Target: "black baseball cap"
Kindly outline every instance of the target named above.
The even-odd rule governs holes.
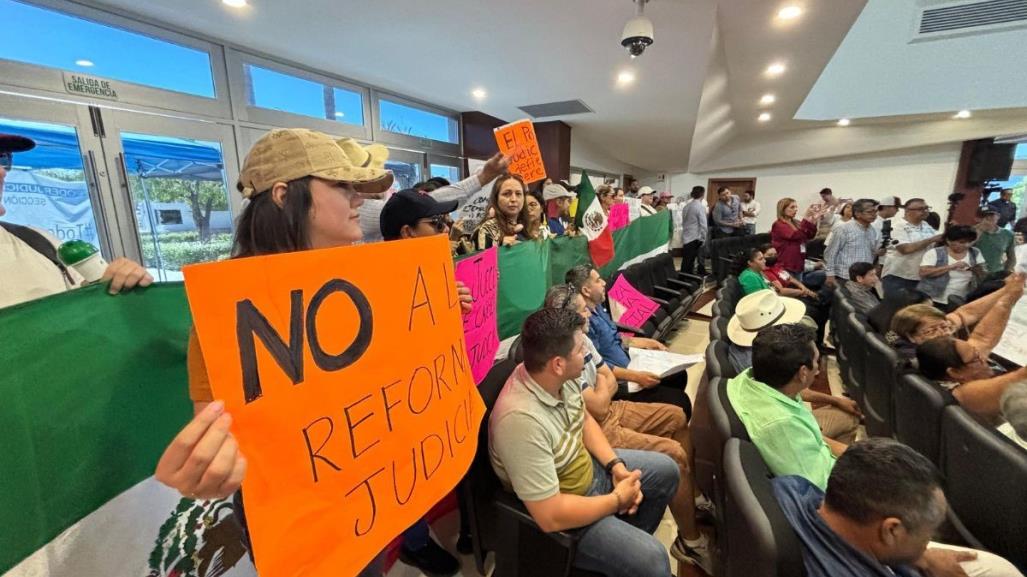
[[[12,134],[0,134],[0,153],[11,152],[24,152],[33,149],[36,145],[35,141],[26,137]]]
[[[420,192],[414,189],[404,189],[392,195],[386,203],[380,214],[380,231],[385,240],[399,239],[401,230],[404,225],[414,226],[420,219],[449,213],[456,210],[459,201],[439,202],[429,194]]]

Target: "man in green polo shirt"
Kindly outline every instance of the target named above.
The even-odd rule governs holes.
[[[977,228],[978,236],[975,246],[981,253],[985,260],[988,274],[1004,271],[1012,271],[1016,263],[1014,234],[1010,230],[998,227],[999,214],[991,208],[980,208],[977,213]]]
[[[509,378],[495,404],[489,422],[489,449],[491,462],[502,484],[520,498],[537,524],[547,533],[577,528],[581,535],[574,565],[612,577],[671,577],[667,550],[653,535],[679,482],[678,467],[670,457],[654,452],[611,448],[599,425],[586,409],[580,389],[586,351],[584,318],[573,310],[549,308],[538,311],[527,318],[520,333],[524,360]]]
[[[846,445],[824,437],[813,414],[801,399],[800,393],[812,385],[819,371],[819,353],[814,343],[814,332],[800,324],[783,324],[769,327],[760,331],[752,343],[752,367],[729,381],[727,387],[728,399],[744,425],[749,436],[774,475],[796,475],[804,477],[823,490],[838,455],[845,451]]]

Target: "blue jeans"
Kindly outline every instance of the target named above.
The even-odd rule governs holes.
[[[919,280],[911,280],[892,275],[882,277],[882,284],[885,298],[895,298],[903,291],[916,290],[919,283]]]
[[[667,550],[652,534],[659,525],[679,482],[678,467],[670,457],[657,452],[617,449],[616,454],[623,459],[629,470],[640,469],[643,500],[635,514],[630,516],[609,516],[579,530],[581,534],[575,565],[583,569],[602,573],[608,577],[667,577],[671,575]],[[609,494],[613,489],[613,482],[600,463],[593,460],[594,479],[587,495],[592,496]]]
[[[421,518],[403,533],[403,540],[402,545],[405,549],[416,551],[422,549],[427,546],[430,538],[429,525],[425,519]]]

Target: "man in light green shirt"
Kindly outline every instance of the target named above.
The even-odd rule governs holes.
[[[846,445],[824,437],[813,414],[800,398],[800,393],[812,385],[819,371],[819,353],[814,343],[814,333],[809,329],[799,324],[782,324],[763,329],[755,338],[752,349],[753,367],[727,382],[728,399],[769,468],[776,476],[791,475],[802,476],[824,490],[837,456],[844,452]]]
[[[1015,249],[1015,238],[1011,231],[998,226],[999,214],[992,209],[988,208],[978,209],[977,218],[977,226],[978,238],[974,246],[980,251],[985,260],[988,273],[996,273],[1004,270],[1012,271],[1016,262]]]

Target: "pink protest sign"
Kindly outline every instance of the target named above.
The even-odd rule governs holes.
[[[468,357],[475,382],[480,383],[492,366],[499,344],[497,323],[498,265],[496,246],[456,263],[455,278],[469,288],[474,299],[472,310],[463,316],[463,326]]]
[[[622,313],[616,320],[621,324],[636,328],[642,327],[658,308],[660,305],[633,287],[622,274],[609,290],[608,295],[611,301],[611,308],[618,308]]]
[[[627,203],[615,204],[611,207],[608,220],[612,232],[629,225],[629,206]]]

